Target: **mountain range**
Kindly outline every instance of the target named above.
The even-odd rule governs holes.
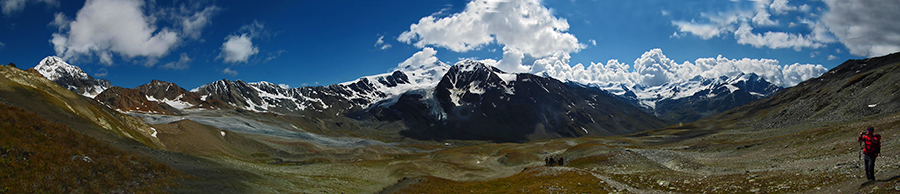
[[[900,103],[900,53],[880,57],[847,61],[822,75],[789,88],[774,88],[753,74],[668,84],[663,87],[621,87],[617,90],[530,74],[507,73],[478,61],[463,61],[451,66],[441,63],[397,68],[392,72],[328,86],[289,88],[270,83],[221,80],[190,90],[158,79],[134,88],[108,87],[92,98],[50,80],[35,68],[26,71],[10,66],[0,66],[0,125],[16,125],[15,131],[4,127],[4,140],[23,142],[0,145],[0,163],[13,168],[0,168],[8,175],[0,178],[0,188],[24,192],[29,188],[52,188],[60,192],[117,192],[123,189],[138,189],[142,180],[160,183],[155,191],[192,193],[203,192],[246,193],[292,192],[399,193],[438,191],[528,192],[549,191],[658,193],[663,192],[709,193],[894,192],[900,184],[893,176],[899,175],[896,143]],[[867,126],[873,126],[885,138],[876,176],[879,181],[863,182],[858,162],[856,134]],[[677,123],[653,115],[668,103],[724,106],[734,102],[736,107],[718,113],[714,110],[696,110],[700,120]],[[100,179],[92,179],[62,170],[73,166]],[[51,151],[29,144],[30,140],[56,143]],[[548,157],[567,159],[564,166],[544,164]],[[63,161],[66,167],[44,169],[50,161]],[[86,138],[94,138],[103,142],[76,146]],[[648,91],[660,92],[655,98],[645,98]],[[736,103],[752,97],[760,98],[745,104]],[[50,177],[52,172],[59,171],[63,179]],[[194,178],[178,178],[182,172]],[[124,154],[107,150],[124,150]]]
[[[476,61],[462,61],[452,66],[440,62],[399,67],[390,73],[363,77],[353,81],[325,86],[290,88],[267,82],[248,83],[240,80],[219,80],[188,91],[173,83],[156,80],[132,89],[113,87],[105,80],[92,78],[78,68],[68,64],[57,57],[47,57],[34,68],[44,76],[73,91],[103,103],[113,109],[158,114],[184,114],[184,109],[233,109],[321,117],[351,117],[361,121],[362,126],[374,126],[384,122],[402,122],[407,136],[428,139],[477,139],[511,141],[581,136],[586,134],[605,135],[624,134],[664,126],[672,122],[690,122],[773,94],[781,89],[754,74],[741,74],[734,77],[705,78],[699,77],[684,82],[652,87],[613,85],[601,86],[559,81],[545,76],[507,73]],[[611,118],[603,121],[590,120],[595,118]]]

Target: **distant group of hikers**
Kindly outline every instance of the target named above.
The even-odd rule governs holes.
[[[548,166],[563,166],[565,163],[565,161],[563,157],[560,157],[556,158],[556,156],[553,156],[545,158],[545,165]]]

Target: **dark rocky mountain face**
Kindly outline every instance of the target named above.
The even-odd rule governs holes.
[[[337,109],[350,107],[347,99],[339,98],[334,94],[339,94],[343,90],[335,90],[335,86],[321,87],[307,87],[288,89],[268,82],[249,83],[239,80],[235,81],[221,80],[209,84],[203,85],[194,92],[208,100],[218,100],[237,108],[261,112],[269,111],[287,114],[322,113],[326,111],[331,112],[336,110],[328,110],[335,106]]]
[[[272,83],[265,82],[247,83],[240,80],[236,81],[222,80],[201,86],[195,92],[202,97],[206,95],[206,100],[220,100],[235,107],[256,111],[269,111],[287,114],[307,114],[323,116],[342,116],[346,114],[361,111],[380,101],[385,100],[390,97],[386,91],[411,84],[407,74],[400,71],[394,71],[393,73],[380,76],[365,77],[353,82],[323,86],[292,88],[285,88]]]
[[[403,134],[411,137],[425,139],[466,139],[489,140],[499,142],[524,142],[532,140],[589,135],[610,135],[631,133],[666,126],[664,121],[597,90],[578,86],[571,86],[554,79],[541,77],[529,74],[507,74],[495,68],[473,61],[466,61],[454,65],[444,76],[433,92],[423,90],[405,93],[394,104],[376,106],[369,110],[370,115],[380,120],[404,122],[408,128]]]
[[[179,113],[179,110],[172,107],[167,104],[148,100],[145,94],[138,90],[119,87],[115,86],[104,91],[95,97],[94,100],[98,101],[112,109],[117,109],[123,111],[130,111],[145,112],[155,114],[167,114],[171,115]]]
[[[140,91],[147,95],[156,99],[176,100],[186,102],[191,104],[196,105],[201,103],[200,95],[196,94],[178,86],[174,83],[157,80],[153,80],[149,83],[134,88],[134,90]]]
[[[839,123],[896,114],[900,111],[900,84],[896,84],[900,77],[900,52],[885,56],[859,60],[849,60],[834,68],[819,77],[802,82],[794,87],[783,90],[770,97],[755,101],[743,106],[710,117],[709,122],[731,122],[735,125],[746,125],[761,128],[783,127],[806,123]]]

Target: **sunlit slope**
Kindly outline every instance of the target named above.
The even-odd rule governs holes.
[[[74,93],[50,81],[38,74],[7,66],[0,66],[0,102],[8,105],[22,108],[55,122],[69,126],[78,131],[93,136],[109,136],[109,132],[133,139],[150,146],[157,145],[158,140],[152,136],[154,132],[150,127],[138,119],[111,110],[90,99]]]

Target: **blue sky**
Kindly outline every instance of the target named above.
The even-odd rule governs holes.
[[[900,51],[900,11],[900,2],[893,0],[838,0],[804,1],[795,0],[717,1],[710,0],[592,1],[573,0],[555,1],[518,0],[430,1],[230,1],[103,0],[79,1],[39,0],[0,0],[0,63],[12,62],[23,68],[31,67],[47,56],[58,55],[95,77],[109,80],[116,86],[134,87],[156,79],[173,82],[189,89],[220,79],[273,82],[298,87],[306,85],[325,85],[354,80],[360,77],[388,72],[416,54],[450,64],[465,59],[482,60],[512,72],[547,73],[558,78],[650,83],[694,76],[718,76],[740,71],[767,74],[789,86],[838,65],[846,59],[878,56]],[[593,64],[603,68],[586,71]]]

